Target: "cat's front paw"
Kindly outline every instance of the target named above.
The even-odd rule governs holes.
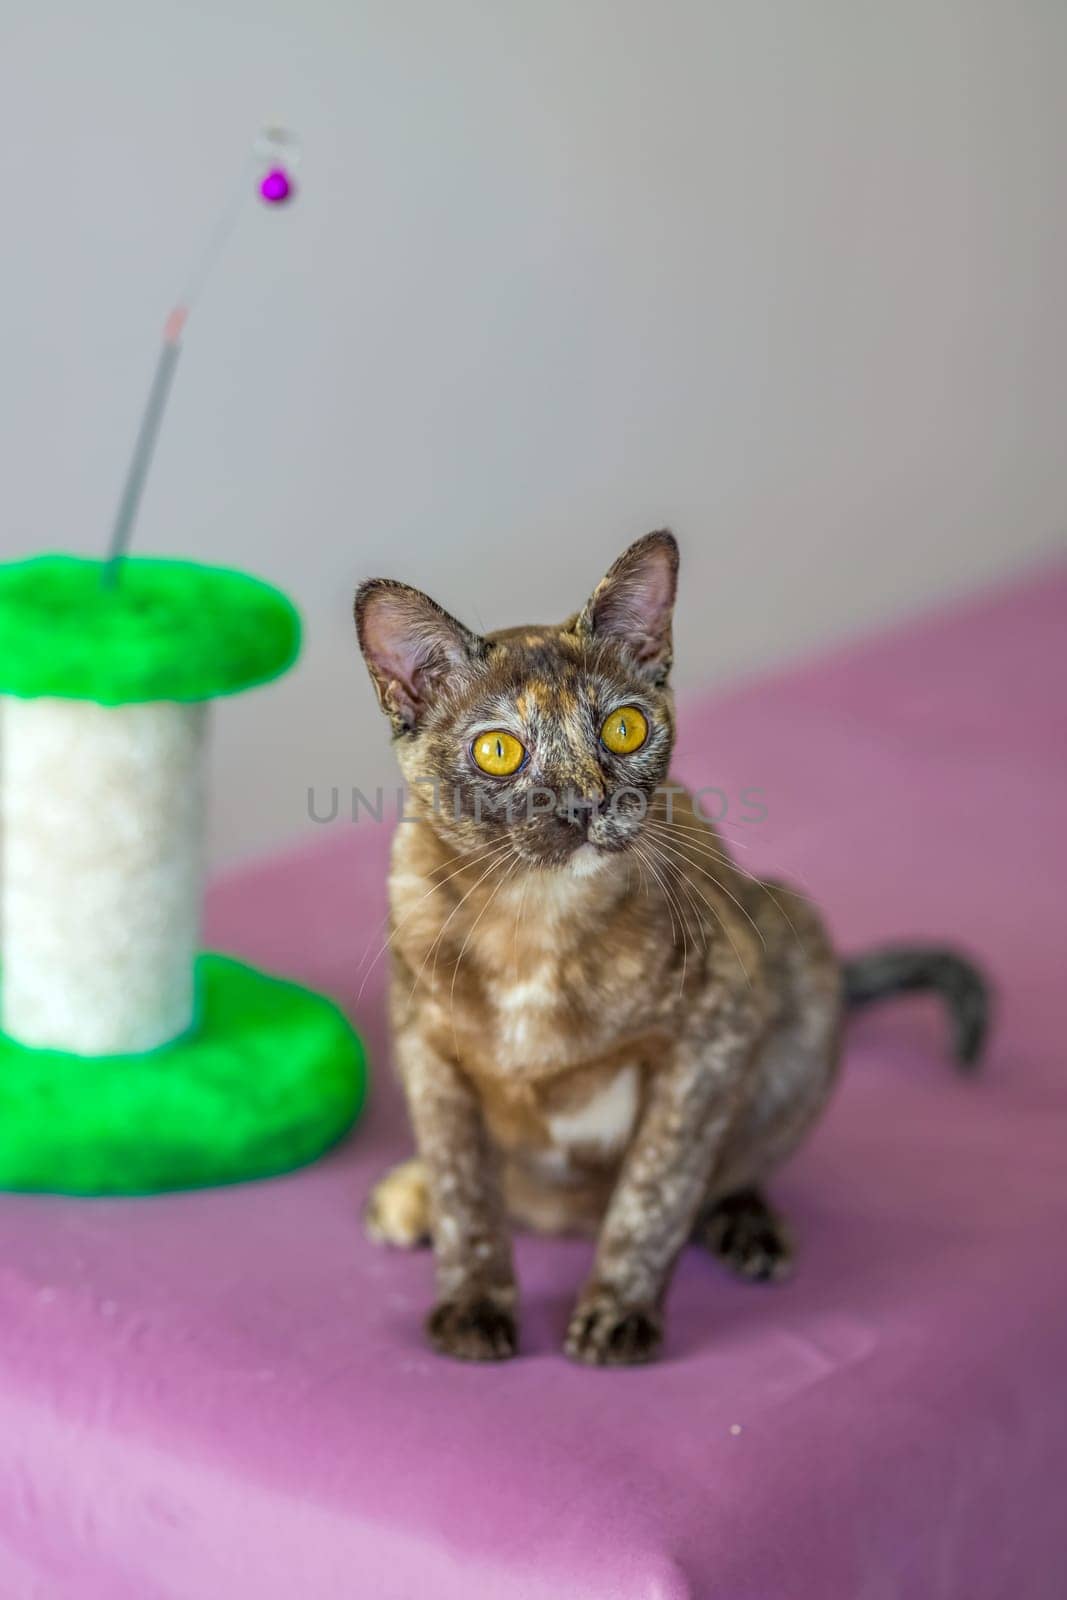
[[[655,1360],[663,1341],[663,1327],[661,1315],[654,1306],[625,1304],[617,1292],[604,1286],[592,1285],[582,1295],[571,1318],[564,1345],[566,1354],[573,1359],[590,1365],[613,1366],[642,1364]]]
[[[499,1361],[515,1357],[518,1347],[518,1329],[514,1311],[501,1294],[487,1293],[441,1301],[430,1314],[425,1327],[431,1343],[438,1353],[466,1361]]]

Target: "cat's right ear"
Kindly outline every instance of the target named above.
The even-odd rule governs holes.
[[[459,673],[468,673],[485,650],[484,642],[419,590],[393,580],[377,579],[364,582],[356,592],[355,619],[359,643],[381,705],[397,734],[415,730],[444,683]]]

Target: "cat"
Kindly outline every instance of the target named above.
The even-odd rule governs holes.
[[[418,1152],[377,1184],[364,1215],[371,1237],[396,1246],[434,1245],[438,1299],[426,1327],[436,1350],[461,1360],[503,1360],[518,1351],[518,1313],[509,1226],[597,1235],[595,1266],[576,1303],[564,1341],[568,1356],[593,1365],[650,1361],[663,1343],[665,1294],[680,1250],[693,1239],[746,1279],[782,1278],[792,1263],[791,1237],[762,1185],[811,1128],[835,1084],[844,1011],[902,989],[934,989],[949,1003],[960,1064],[976,1063],[986,1029],[987,987],[975,968],[949,950],[904,947],[842,962],[810,901],[782,883],[760,881],[734,863],[722,836],[669,775],[676,720],[669,680],[679,559],[675,537],[665,530],[637,540],[615,563],[582,609],[563,623],[475,634],[421,592],[393,580],[369,580],[357,590],[357,636],[410,790],[413,821],[396,828],[390,877],[391,1025]]]

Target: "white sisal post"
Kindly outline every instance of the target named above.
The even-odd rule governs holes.
[[[201,915],[205,753],[208,709],[206,703],[152,702],[105,706],[88,700],[3,697],[0,701],[2,735],[0,901],[0,1030],[23,1044],[90,1056],[151,1050],[185,1032],[194,1021],[194,968]]]

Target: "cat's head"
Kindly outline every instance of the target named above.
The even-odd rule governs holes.
[[[677,584],[678,550],[673,534],[662,530],[639,539],[617,560],[583,609],[560,625],[515,627],[480,636],[468,629],[421,592],[399,582],[373,579],[360,586],[354,606],[359,642],[380,702],[393,728],[398,757],[412,795],[412,808],[460,852],[508,843],[527,864],[590,871],[636,839],[655,790],[666,780],[674,736],[673,700],[668,681],[672,655],[671,622]]]

